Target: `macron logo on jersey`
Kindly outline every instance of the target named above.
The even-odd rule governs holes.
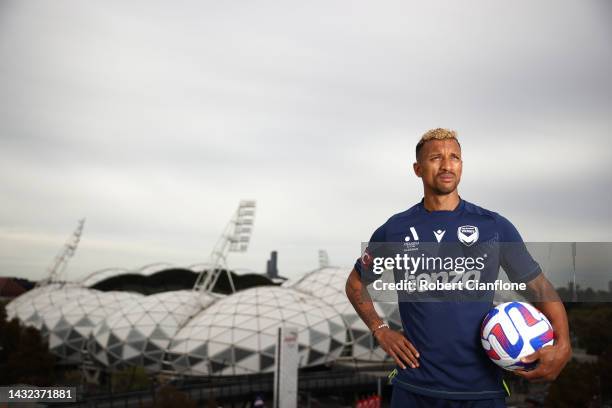
[[[438,243],[440,243],[446,231],[438,229],[437,231],[433,231],[433,233]]]

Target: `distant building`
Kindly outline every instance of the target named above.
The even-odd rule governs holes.
[[[279,278],[278,272],[277,261],[277,251],[272,251],[270,255],[270,259],[267,261],[266,270],[266,276],[271,279],[275,279]]]

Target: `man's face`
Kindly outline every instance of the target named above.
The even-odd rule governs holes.
[[[462,168],[461,150],[459,145],[454,139],[448,139],[444,140],[430,140],[424,143],[417,161],[413,166],[415,172],[418,177],[422,178],[425,189],[439,195],[443,195],[451,193],[456,190],[461,178]]]

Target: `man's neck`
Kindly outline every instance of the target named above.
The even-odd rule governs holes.
[[[443,195],[429,194],[425,194],[423,206],[429,211],[452,211],[456,209],[460,202],[460,198],[458,193],[455,189],[455,191],[449,194]]]

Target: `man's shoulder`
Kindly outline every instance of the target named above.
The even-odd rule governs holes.
[[[385,224],[396,222],[415,217],[419,212],[419,202],[406,210],[397,213],[392,215],[386,222]]]
[[[519,235],[513,223],[505,217],[497,212],[492,211],[466,201],[465,204],[465,209],[468,214],[472,214],[483,217],[489,220],[493,223],[495,230],[499,231],[504,239],[511,241],[520,240]]]
[[[473,203],[464,200],[465,206],[465,210],[467,213],[481,216],[491,218],[496,221],[504,219],[505,221],[505,218],[497,212],[487,209]]]
[[[379,241],[384,241],[386,238],[388,230],[393,230],[398,228],[398,226],[410,221],[418,214],[418,203],[408,209],[395,214],[390,217],[381,225],[377,228],[372,237]]]

